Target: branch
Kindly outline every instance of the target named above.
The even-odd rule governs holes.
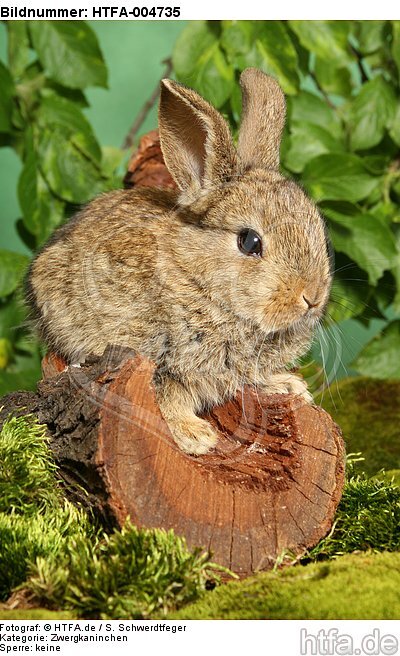
[[[318,89],[324,98],[326,102],[332,109],[336,111],[337,109],[336,105],[334,104],[327,93],[323,88],[317,78],[314,72],[311,72],[310,74],[316,85]]]
[[[369,81],[369,76],[368,76],[363,62],[361,53],[354,47],[350,44],[350,49],[353,55],[355,56],[359,70],[362,84]]]
[[[136,135],[151,109],[157,101],[160,91],[160,84],[158,83],[150,97],[144,104],[134,121],[122,145],[122,149],[129,149],[134,143]],[[172,70],[172,61],[170,57],[162,61],[166,68],[163,77],[164,78],[169,76]]]

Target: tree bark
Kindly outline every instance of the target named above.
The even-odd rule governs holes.
[[[63,371],[66,363],[54,356],[46,357],[43,367],[45,379],[39,383],[37,393],[15,393],[3,398],[1,417],[30,410],[47,426],[52,448],[62,475],[75,499],[90,506],[110,524],[122,525],[128,515],[137,526],[171,528],[187,539],[189,545],[212,550],[215,561],[244,576],[256,571],[270,568],[285,550],[299,555],[319,541],[331,528],[344,483],[344,449],[340,430],[324,410],[308,405],[294,395],[262,395],[247,387],[231,402],[213,410],[207,417],[221,436],[215,449],[204,456],[190,456],[178,449],[158,408],[152,383],[153,363],[126,349],[109,347],[101,358]]]

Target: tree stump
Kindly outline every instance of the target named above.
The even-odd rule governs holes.
[[[63,476],[81,501],[87,502],[107,519],[121,526],[128,515],[137,526],[170,528],[185,536],[189,545],[210,549],[214,560],[242,576],[271,567],[284,550],[298,555],[318,542],[331,528],[344,483],[344,450],[340,430],[326,412],[292,395],[261,395],[249,387],[230,402],[213,410],[207,417],[219,433],[220,438],[215,449],[207,455],[193,456],[182,453],[174,442],[157,406],[152,381],[153,363],[124,349],[108,347],[101,359],[61,371],[66,364],[54,356],[46,357],[43,367],[45,378],[39,385],[37,394],[25,393],[19,402],[16,393],[4,398],[2,416],[23,406],[37,415],[40,421],[47,424],[53,450]],[[87,498],[76,487],[76,483],[88,490]]]
[[[124,178],[124,188],[130,188],[135,186],[158,187],[175,189],[176,185],[164,163],[158,130],[153,130],[142,136],[140,140],[137,150],[133,153],[128,165],[127,173]]]

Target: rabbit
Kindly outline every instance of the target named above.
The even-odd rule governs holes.
[[[160,143],[165,161],[178,189],[137,188],[110,192],[95,198],[66,224],[57,230],[31,264],[27,281],[27,297],[40,333],[49,346],[72,363],[94,354],[101,355],[108,343],[129,347],[155,362],[154,384],[158,405],[178,447],[188,454],[206,454],[218,442],[215,430],[199,414],[233,397],[245,383],[267,393],[295,393],[307,402],[313,402],[304,381],[287,368],[308,350],[316,327],[327,305],[332,277],[329,245],[324,222],[314,204],[297,184],[279,173],[280,142],[285,120],[285,97],[276,80],[257,69],[248,67],[240,76],[243,109],[237,148],[224,117],[196,92],[168,78],[161,81],[159,112]]]

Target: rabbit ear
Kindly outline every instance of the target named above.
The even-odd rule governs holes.
[[[161,81],[161,93],[159,111],[159,120],[160,142],[166,166],[183,194],[183,202],[190,203],[205,192],[222,184],[230,179],[235,168],[236,154],[228,125],[218,111],[194,91],[172,80],[166,79]]]
[[[279,85],[274,79],[255,68],[248,68],[241,73],[240,81],[242,92],[242,115],[238,146],[238,153],[242,168],[246,169],[256,167],[278,170],[281,138],[285,121],[286,107],[284,95]]]

